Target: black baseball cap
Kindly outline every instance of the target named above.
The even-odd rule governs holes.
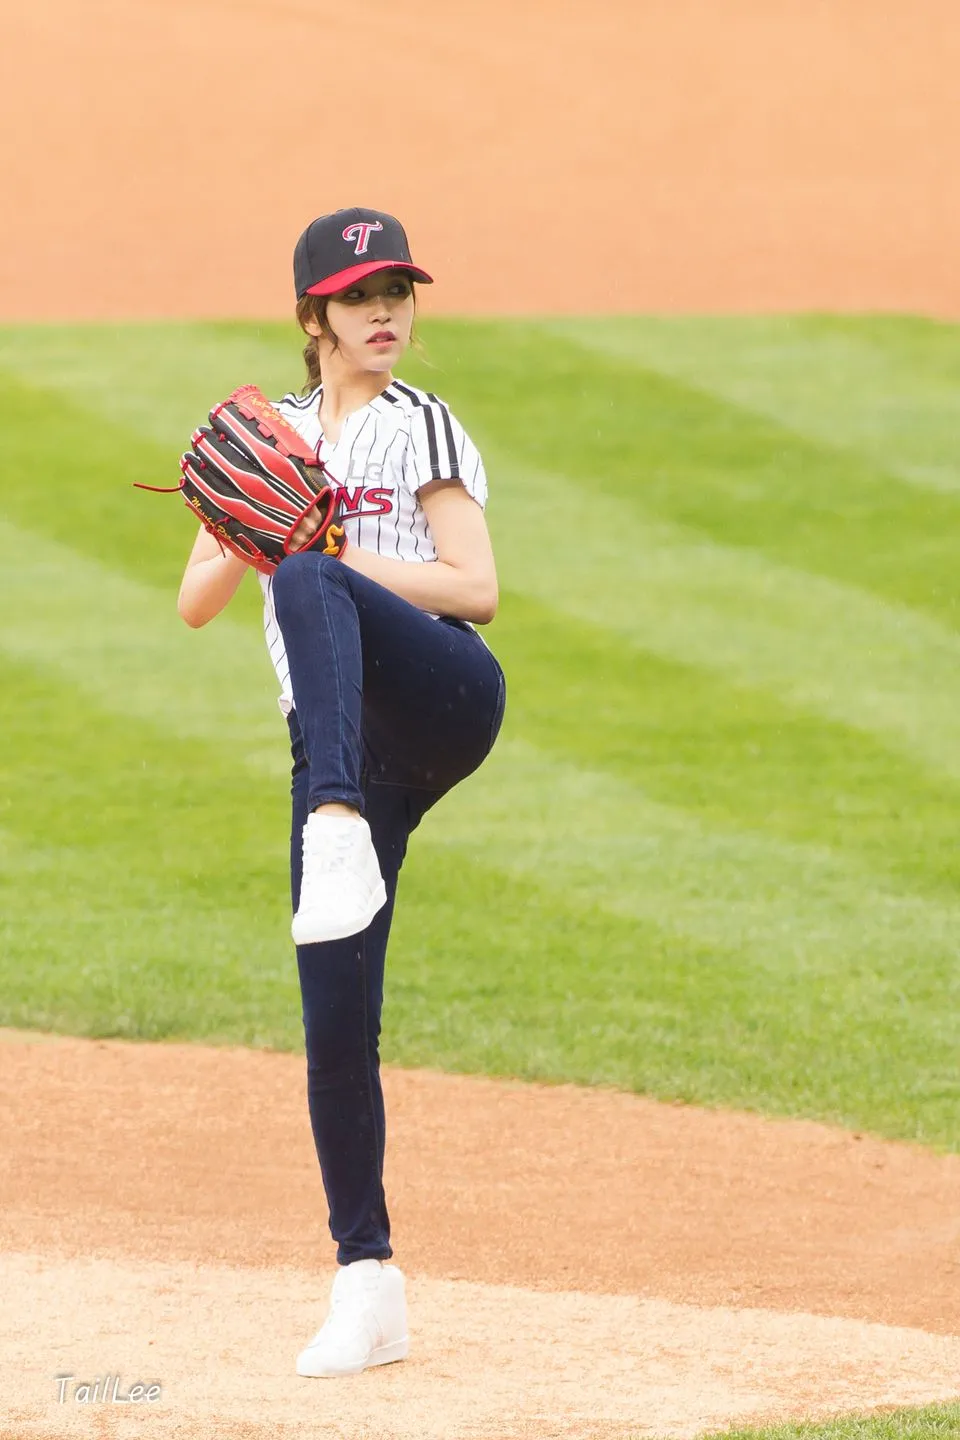
[[[315,219],[299,238],[294,251],[294,282],[298,301],[306,294],[330,295],[378,271],[391,268],[402,268],[416,281],[427,284],[433,283],[431,275],[413,265],[405,232],[397,218],[383,212],[355,207],[341,210]]]

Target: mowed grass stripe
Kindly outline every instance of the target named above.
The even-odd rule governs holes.
[[[112,712],[141,721],[157,721],[173,735],[218,739],[239,765],[249,750],[271,744],[281,723],[276,706],[276,681],[257,622],[245,626],[226,615],[201,631],[190,631],[176,615],[175,593],[140,584],[51,540],[39,541],[38,537],[0,520],[0,546],[7,546],[10,562],[0,569],[0,649],[8,658],[43,666]]]
[[[390,1045],[393,1056],[410,1065],[429,1047],[446,1070],[495,1069],[529,1078],[562,1079],[563,1073],[621,1085],[630,1073],[632,1088],[660,1098],[806,1116],[957,1150],[956,1034],[941,1018],[939,999],[924,997],[903,1016],[899,1006],[878,1007],[878,989],[838,975],[811,982],[799,969],[766,967],[741,947],[699,942],[670,928],[665,904],[661,918],[627,921],[576,903],[547,869],[521,877],[491,862],[491,851],[464,848],[458,869],[428,835],[412,843],[389,967]],[[433,935],[413,928],[440,919],[447,949],[447,973],[440,974]]]
[[[174,464],[196,425],[204,419],[211,406],[241,384],[254,382],[275,398],[301,385],[303,370],[298,354],[298,331],[294,323],[257,325],[208,322],[125,323],[106,325],[0,327],[0,371],[33,389],[56,393],[98,420],[127,430],[137,437],[169,448]]]
[[[814,443],[761,416],[670,377],[610,358],[531,324],[510,327],[479,326],[470,374],[456,377],[485,437],[517,463],[529,464],[579,482],[588,517],[599,494],[616,501],[629,513],[695,528],[716,543],[749,549],[781,564],[860,586],[886,599],[915,606],[956,626],[960,597],[954,537],[960,524],[960,494],[924,493],[873,462],[824,442]],[[442,358],[454,345],[453,337],[441,330],[431,348]],[[512,380],[509,406],[504,404],[505,378]]]
[[[283,727],[271,704],[273,685],[259,637],[223,617],[199,635],[181,626],[161,595],[53,546],[28,561],[13,561],[5,568],[3,584],[22,600],[29,597],[25,624],[4,604],[0,626],[0,649],[23,663],[44,665],[111,712],[163,726],[171,736],[200,738],[222,746],[233,767],[266,765],[273,774],[284,762]],[[514,817],[502,810],[493,828],[530,834],[518,853],[527,868],[550,836],[549,864],[555,871],[566,851],[572,872],[562,880],[594,904],[612,904],[615,913],[645,915],[647,902],[635,886],[644,838],[663,844],[670,835],[684,834],[701,850],[671,864],[680,875],[700,878],[702,863],[712,863],[718,884],[710,927],[728,925],[730,937],[739,943],[743,938],[735,900],[739,896],[756,915],[761,896],[742,878],[752,872],[747,853],[758,852],[760,869],[773,867],[780,852],[782,875],[773,881],[776,890],[799,869],[808,892],[819,876],[824,884],[833,864],[830,851],[707,828],[695,816],[645,801],[641,792],[610,781],[606,793],[585,754],[578,765],[538,761],[535,747],[524,747],[508,774],[489,788],[491,806],[504,805],[513,794],[525,798]],[[559,827],[562,810],[542,808],[561,794],[576,808],[590,792],[595,820],[590,857],[580,857],[575,836]],[[0,525],[0,541],[12,555],[28,553],[23,537]],[[471,812],[464,834],[480,833],[481,816]],[[764,946],[774,938],[757,918],[756,925]],[[504,743],[491,763],[494,773],[508,752]],[[731,853],[730,867],[716,870],[724,850]],[[659,878],[650,893],[662,893]]]
[[[295,965],[284,942],[289,914],[285,881],[287,802],[283,780],[260,778],[236,762],[236,747],[193,735],[185,739],[166,720],[166,712],[116,713],[52,671],[7,659],[0,697],[0,792],[4,800],[0,816],[0,1010],[6,1023],[77,1033],[159,1038],[170,1035],[233,1039],[240,1043],[273,1044],[297,1009]]]
[[[537,735],[557,747],[565,725],[570,753],[594,753],[603,767],[634,749],[642,731],[646,750],[659,736],[663,761],[644,779],[660,796],[804,841],[809,835],[866,847],[873,864],[906,861],[918,882],[929,876],[956,880],[956,848],[937,817],[950,809],[950,794],[861,733],[783,703],[774,689],[726,683],[724,675],[636,648],[630,666],[623,667],[622,643],[602,619],[586,622],[515,593],[506,600],[493,636],[513,671],[522,666],[527,696],[548,696]],[[6,429],[7,486],[0,504],[20,528],[41,522],[46,539],[19,539],[21,556],[49,554],[50,536],[108,564],[108,569],[167,590],[163,603],[141,591],[118,593],[114,582],[95,569],[72,590],[70,556],[54,559],[58,584],[38,577],[45,607],[61,599],[63,626],[79,625],[86,614],[96,649],[107,644],[107,615],[128,630],[160,635],[177,653],[177,675],[171,676],[170,693],[177,697],[184,662],[195,654],[243,655],[239,671],[271,684],[259,650],[259,590],[251,576],[213,632],[190,636],[171,623],[174,592],[194,526],[177,497],[154,497],[133,489],[130,481],[165,482],[170,453],[165,446],[143,440],[49,393],[8,381],[0,386],[0,416]],[[507,513],[495,503],[492,519],[503,557],[524,545],[536,550],[544,515],[536,502],[521,517],[517,499],[526,489],[521,476]],[[56,504],[37,518],[36,493],[40,475],[62,468],[64,455],[70,464]],[[122,653],[117,663],[79,666],[82,681],[113,678],[131,659]],[[132,643],[154,677],[158,661],[146,640]],[[598,708],[607,716],[603,734],[582,722]],[[135,689],[153,709],[164,700],[138,680]],[[59,612],[52,627],[56,659],[64,657]],[[188,698],[177,706],[176,724],[190,723]],[[904,814],[896,795],[907,785],[914,801]],[[567,703],[550,704],[550,692],[562,686]],[[718,738],[729,731],[731,750],[717,749]],[[505,576],[521,572],[518,563],[500,564]],[[629,620],[628,576],[622,608]],[[770,785],[778,799],[771,810]]]
[[[55,389],[37,387],[0,375],[0,422],[4,435],[4,486],[0,501],[0,517],[32,533],[31,551],[41,553],[44,541],[53,540],[140,582],[152,583],[174,594],[198,526],[178,496],[156,495],[134,488],[136,483],[174,487],[179,479],[179,450],[137,433],[135,429],[100,418]]]
[[[651,804],[635,789],[609,785],[606,793],[588,769],[590,749],[584,748],[576,765],[536,764],[526,750],[497,786],[493,778],[505,752],[502,746],[489,774],[491,802],[503,805],[505,796],[523,796],[515,816],[505,809],[494,823],[471,811],[461,836],[481,835],[495,848],[505,835],[525,834],[517,853],[525,875],[543,869],[581,902],[664,924],[668,931],[713,944],[750,946],[779,964],[786,952],[793,963],[809,963],[812,956],[831,969],[846,957],[904,943],[915,953],[949,944],[958,916],[897,897],[885,905],[867,871],[836,862],[826,848],[777,846],[771,838],[716,830],[684,811]],[[81,562],[83,584],[60,591],[65,579],[78,573],[58,550],[47,551],[36,589],[47,608],[28,631],[17,630],[19,658],[35,662],[38,656],[112,710],[166,727],[170,736],[193,736],[220,744],[235,773],[245,763],[279,776],[287,765],[278,716],[271,720],[270,683],[251,684],[262,660],[260,641],[224,619],[198,637],[175,625],[160,595]],[[562,824],[567,811],[575,816],[588,797],[595,824],[585,865],[574,831]],[[100,605],[96,628],[80,631],[75,622],[78,603],[93,595]],[[824,913],[832,902],[842,925],[839,936],[830,930]],[[869,920],[847,910],[858,893],[863,894]],[[566,797],[545,816],[541,797]],[[448,817],[441,821],[445,844],[457,833]],[[598,723],[592,740],[602,751],[606,736]],[[542,831],[552,837],[547,853],[537,838]],[[766,888],[787,900],[768,902]],[[692,879],[695,894],[681,888]]]
[[[951,388],[960,365],[959,327],[929,328],[926,348],[916,340],[914,323],[897,322],[882,332],[886,343],[858,339],[865,322],[816,320],[652,320],[624,317],[580,322],[427,322],[425,357],[407,357],[407,377],[448,397],[480,437],[506,447],[514,459],[573,478],[592,493],[599,487],[633,508],[702,529],[718,542],[760,550],[771,559],[850,582],[956,622],[959,596],[952,542],[960,515],[960,497],[951,484],[919,504],[909,476],[887,463],[886,426],[892,418],[946,470],[959,475]],[[197,324],[0,330],[0,370],[59,395],[96,416],[171,447],[162,477],[174,481],[176,456],[212,402],[246,373],[275,395],[302,383],[298,332],[289,324]],[[697,355],[711,358],[721,378],[726,374],[724,345],[730,340],[736,373],[737,340],[743,343],[745,374],[787,408],[805,394],[811,412],[821,403],[827,417],[819,430],[797,433],[772,405],[752,408],[749,395],[704,392],[710,378],[682,368],[685,336]],[[894,366],[883,387],[852,376],[865,430],[881,428],[876,444],[852,452],[842,422],[848,395],[840,374],[852,346]],[[743,342],[758,326],[761,335],[803,332],[802,359],[780,371],[763,345]],[[931,396],[915,379],[930,370]],[[895,365],[902,331],[905,357]]]
[[[712,543],[693,529],[637,518],[603,496],[591,501],[586,515],[575,487],[558,476],[519,466],[504,452],[490,457],[506,498],[492,516],[503,583],[561,612],[606,627],[624,640],[623,665],[630,666],[632,647],[720,673],[730,684],[769,689],[791,708],[859,729],[952,777],[960,774],[960,638],[945,626],[905,606],[890,605],[859,589],[771,563],[758,554]]]
[[[84,1033],[229,1039],[298,1049],[302,1041],[286,891],[287,786],[232,764],[231,754],[214,743],[178,740],[156,725],[132,726],[27,666],[16,666],[0,708],[7,745],[0,757],[0,779],[6,803],[0,850],[4,896],[0,977],[3,1023],[38,1025]],[[656,933],[579,907],[557,890],[513,880],[494,864],[465,865],[421,833],[412,846],[391,956],[389,1056],[412,1063],[635,1086],[656,1069],[637,1054],[636,1035],[644,1013],[661,1003],[640,993],[637,946],[664,957],[653,974],[684,969],[679,948]],[[581,971],[582,956],[600,949],[606,963],[588,974]],[[64,753],[52,755],[48,738],[55,727]],[[56,785],[56,804],[36,804]]]
[[[496,650],[510,677],[508,732],[530,741],[543,753],[638,784],[650,798],[681,808],[717,830],[729,827],[833,849],[878,874],[895,876],[895,885],[956,898],[960,885],[960,854],[955,839],[960,787],[877,743],[861,731],[789,708],[772,691],[728,684],[722,675],[634,648],[626,665],[622,642],[607,629],[506,591],[495,630]]]
[[[505,369],[499,398],[489,384],[489,327],[462,325],[444,331],[456,352],[446,370],[411,366],[411,377],[448,396],[483,443],[493,481],[491,511],[506,601],[490,638],[507,665],[512,697],[503,739],[488,767],[430,815],[411,847],[391,962],[389,1041],[406,1062],[623,1084],[662,1095],[819,1116],[957,1147],[956,862],[949,856],[957,758],[957,640],[947,625],[865,587],[861,560],[834,579],[772,557],[593,488],[571,463],[570,423],[584,416],[550,388],[551,371]],[[286,900],[287,750],[252,587],[209,629],[193,635],[176,619],[174,597],[193,528],[179,500],[127,492],[129,478],[167,478],[215,368],[213,354],[259,356],[298,380],[297,342],[287,327],[202,326],[209,365],[189,371],[177,393],[177,343],[149,345],[151,326],[109,355],[84,335],[45,394],[15,379],[0,388],[7,429],[30,428],[45,446],[39,470],[21,433],[0,539],[14,559],[3,577],[1,643],[6,665],[3,777],[6,888],[0,996],[16,1021],[271,1043],[301,1043]],[[520,385],[542,386],[555,469],[516,455],[509,414]],[[134,391],[154,366],[156,443],[141,444],[118,397]],[[64,474],[69,495],[48,519],[37,514],[36,487]],[[52,939],[46,921],[61,885],[69,924]],[[726,495],[703,457],[704,512]],[[566,347],[575,385],[595,385],[581,351]],[[132,435],[140,474],[118,473]],[[849,541],[857,555],[874,542],[866,523]],[[773,756],[773,769],[757,772],[755,748]],[[628,415],[616,443],[630,455]],[[921,532],[903,526],[905,553]],[[70,389],[71,363],[87,377]],[[530,357],[525,329],[514,352]]]
[[[913,485],[951,495],[960,491],[960,436],[951,418],[960,381],[960,327],[925,319],[900,317],[843,317],[806,315],[771,317],[606,317],[587,322],[558,320],[545,324],[548,331],[589,351],[687,382],[817,442],[853,451]]]
[[[494,451],[488,458],[502,496],[490,507],[503,584],[563,611],[607,628],[643,650],[721,672],[734,685],[769,689],[790,707],[864,730],[921,762],[954,774],[960,766],[960,642],[951,631],[903,606],[892,607],[861,591],[764,560],[758,553],[710,543],[697,530],[640,519],[606,496],[595,497],[586,513],[577,484],[559,475],[536,471]],[[160,584],[169,575],[170,610],[152,627],[142,613],[136,623],[182,651],[187,639],[170,640],[167,622],[194,527],[177,496],[152,496],[129,488],[132,477],[164,484],[162,447],[142,450],[143,465],[133,475],[122,459],[129,442],[121,426],[90,440],[90,464],[85,463],[84,429],[75,410],[66,417],[67,460],[59,448],[47,401],[24,411],[48,452],[38,471],[24,427],[16,429],[16,396],[8,398],[12,428],[10,483],[2,507],[35,530],[4,530],[17,560],[0,584],[17,589],[4,627],[9,648],[59,655],[82,678],[87,660],[64,653],[61,627],[85,630],[93,646],[108,614],[131,631],[123,590],[94,567],[70,581],[74,546]],[[38,513],[35,494],[43,472],[56,476],[66,467],[63,504]],[[232,613],[254,620],[257,588],[249,581]],[[123,643],[129,664],[138,664],[136,643],[128,636]],[[66,539],[71,550],[53,553],[50,536]],[[226,655],[218,671],[230,672]]]
[[[943,981],[952,968],[960,926],[960,905],[895,889],[826,847],[802,846],[745,831],[714,830],[689,812],[650,801],[637,786],[545,757],[522,739],[506,738],[486,763],[486,783],[454,791],[436,817],[425,822],[428,835],[477,859],[488,853],[499,854],[499,864],[514,876],[541,877],[583,906],[595,906],[622,917],[655,920],[666,931],[748,952],[758,967],[846,977],[864,995],[874,985],[884,986],[884,969],[897,994],[905,986],[918,997],[925,982],[913,969],[918,959],[929,961],[938,974],[938,993],[960,997],[960,972]]]
[[[956,623],[958,595],[953,537],[960,519],[960,495],[930,496],[919,506],[911,486],[842,452],[805,443],[776,425],[663,377],[594,354],[533,324],[434,323],[428,330],[435,367],[411,356],[406,368],[416,382],[445,392],[478,431],[517,459],[611,496],[635,511],[701,529],[717,542],[766,554],[771,560],[849,582]],[[132,464],[153,471],[152,484],[175,483],[177,454],[217,393],[216,377],[253,369],[270,392],[297,387],[302,379],[293,333],[288,326],[184,326],[88,328],[72,333],[17,331],[0,332],[0,361],[49,396],[61,395],[73,410],[97,416],[87,442],[71,445],[71,457],[97,453],[99,484],[109,486],[110,506],[123,532],[147,523],[170,527],[157,502],[123,485]],[[48,428],[57,400],[38,399],[39,429],[15,423],[24,406],[23,384],[6,401],[13,438],[10,485],[28,492],[21,509],[35,503],[37,473],[58,438]],[[62,450],[47,462],[57,471],[62,465]],[[142,443],[156,436],[158,452]],[[139,412],[149,406],[149,424]]]
[[[281,763],[283,727],[271,704],[273,685],[260,637],[223,617],[200,634],[185,630],[160,594],[52,546],[30,559],[10,562],[0,583],[26,604],[24,622],[5,604],[0,622],[0,647],[11,657],[33,665],[41,663],[112,712],[163,725],[171,735],[201,738],[222,746],[233,767],[265,764],[275,773]],[[592,842],[591,856],[603,856],[599,868],[581,859],[573,834],[552,845],[550,863],[555,869],[568,845],[573,872],[566,883],[588,887],[592,903],[604,903],[605,893],[628,914],[642,915],[646,903],[633,886],[642,838],[703,829],[703,852],[678,865],[678,873],[699,876],[701,861],[716,863],[723,848],[731,849],[734,861],[716,893],[718,913],[709,925],[729,924],[733,938],[740,939],[740,922],[730,887],[738,872],[747,875],[745,847],[760,850],[769,865],[781,846],[784,876],[801,869],[808,887],[830,861],[830,852],[809,846],[783,847],[783,841],[711,830],[685,811],[657,807],[618,783],[609,785],[610,801],[606,811],[597,798],[590,808],[603,819]],[[491,804],[501,804],[506,796],[524,794],[526,805],[512,819],[504,812],[497,823],[509,834],[511,826],[531,828],[530,843],[521,848],[524,865],[541,849],[534,841],[544,825],[543,807],[553,795],[566,794],[574,807],[588,791],[600,797],[600,778],[591,772],[588,752],[575,764],[534,763],[535,749],[531,748],[491,792]],[[0,541],[12,556],[28,554],[25,538],[0,525]],[[557,837],[560,816],[552,808],[544,833]],[[745,902],[755,908],[760,899],[748,886]],[[466,832],[480,824],[480,816],[471,815]],[[610,854],[610,836],[617,836],[615,854]]]
[[[279,719],[274,708],[275,686],[257,622],[244,625],[225,615],[201,632],[189,632],[177,619],[171,598],[49,542],[38,551],[28,535],[0,523],[0,540],[11,557],[0,578],[0,646],[8,656],[47,666],[111,710],[142,720],[162,720],[172,734],[219,739],[239,765],[247,756],[275,758]],[[581,722],[574,741],[564,751],[575,762],[589,766],[591,753],[627,755],[644,674],[651,657],[637,649],[627,665],[612,636],[606,642],[601,663],[605,671],[619,665],[620,697],[607,726],[578,681],[592,674],[594,687],[603,696],[603,679],[585,642],[578,647],[576,623],[566,629],[551,607],[553,640],[548,649],[561,686],[571,676]],[[769,824],[770,796],[758,795],[751,808],[729,792],[723,822],[780,832],[775,818]],[[706,728],[712,731],[721,697],[728,711],[737,712],[739,698],[723,682],[707,686]],[[937,800],[935,783],[920,777],[919,788],[927,792],[926,813],[936,817],[949,803],[949,792]],[[778,733],[793,717],[773,699],[767,704],[768,726]],[[899,848],[914,853],[917,818],[913,811]],[[821,729],[816,768],[820,774],[831,752],[830,738]],[[697,769],[722,777],[712,785],[722,787],[725,771],[700,754]],[[697,667],[688,667],[693,695],[680,701],[684,708],[705,698],[697,689]],[[518,666],[530,659],[520,622]],[[937,861],[937,872],[953,883],[950,859]],[[916,707],[923,692],[919,686],[904,698],[904,707]],[[837,771],[853,747],[848,742],[830,767]],[[542,694],[550,694],[551,676],[541,670]],[[567,651],[562,656],[555,639],[559,631],[566,635]],[[924,834],[924,850],[937,848],[935,836]],[[960,711],[945,718],[956,735]],[[938,853],[955,854],[947,837]],[[868,746],[869,755],[882,755],[882,747]],[[858,788],[860,810],[869,803]],[[795,769],[785,783],[796,786]],[[509,645],[502,658],[510,669]],[[888,784],[881,764],[880,787]],[[823,840],[812,829],[805,838]],[[923,735],[926,748],[933,731]]]
[[[750,933],[743,910],[714,927],[711,916],[723,910],[719,891],[742,862],[757,867],[759,856],[709,844],[678,817],[638,805],[635,795],[582,778],[599,819],[569,847],[562,844],[579,813],[573,779],[508,739],[483,778],[472,779],[428,817],[411,846],[390,958],[385,1055],[403,1063],[624,1086],[662,1095],[828,1119],[955,1147],[957,1103],[951,978],[933,942],[925,943],[919,976],[901,952],[915,910],[884,946],[885,912],[871,922],[872,955],[838,953],[846,934],[837,889],[825,914],[823,889],[843,877],[811,872],[806,855],[787,879],[774,862]],[[2,1021],[93,1034],[181,1036],[300,1048],[301,1035],[286,894],[286,785],[233,764],[216,743],[180,740],[147,723],[136,728],[20,665],[1,714],[8,745],[0,762],[5,807],[1,852],[4,889],[0,985]],[[532,827],[526,795],[501,793],[522,769],[539,800],[553,788],[531,861],[517,862]],[[578,858],[593,852],[597,833],[604,843],[587,868],[602,884],[573,883]],[[496,793],[511,815],[505,830],[491,824]],[[49,751],[54,726],[70,763]],[[757,875],[748,867],[736,895],[742,899]],[[636,829],[648,832],[634,865]],[[56,805],[35,803],[56,785]],[[862,903],[854,882],[851,910]],[[809,917],[822,913],[821,935]]]
[[[60,464],[59,454],[71,456],[71,473],[57,504],[43,520],[44,528],[90,553],[100,552],[111,568],[167,587],[171,599],[190,536],[192,523],[176,499],[155,498],[133,490],[128,483],[135,474],[149,481],[161,481],[168,456],[163,446],[143,442],[132,446],[126,429],[90,419],[88,414],[64,403],[56,407],[59,427],[51,431],[46,422],[56,403],[56,394],[7,384],[1,393],[7,408],[9,478],[3,506],[18,519],[36,521],[37,454],[44,459],[32,438],[47,438],[50,468]],[[259,590],[252,581],[243,586],[227,617],[217,621],[216,632],[195,636],[169,634],[172,609],[138,593],[134,603],[96,571],[69,595],[69,561],[55,559],[59,585],[41,584],[47,606],[62,591],[64,626],[89,612],[96,647],[104,643],[105,614],[146,635],[156,631],[174,644],[178,657],[207,653],[211,647],[248,658],[241,671],[270,679],[259,658],[259,640],[248,637],[259,633]],[[664,658],[656,669],[656,657],[639,652],[636,674],[625,678],[629,693],[621,697],[624,720],[636,713],[640,687],[645,695],[664,684],[665,675],[682,671],[690,678],[684,693],[675,696],[681,710],[706,707],[698,743],[709,743],[714,729],[710,714],[718,704],[734,715],[743,703],[743,691],[693,667],[678,667]],[[570,675],[590,674],[594,687],[605,684],[596,667],[601,660],[607,678],[622,671],[613,635],[600,660],[585,653]],[[767,715],[767,736],[777,737],[803,719],[770,694],[763,708]],[[841,758],[829,765],[830,745],[819,736],[817,776],[822,775],[823,762],[837,783],[854,746],[843,743]],[[569,634],[566,645],[549,647],[552,674],[540,673],[544,686],[561,679],[570,650]],[[525,669],[534,663],[539,646],[522,645],[522,625],[514,624]],[[146,642],[134,641],[135,654],[145,656],[150,677],[157,673],[157,659]],[[698,764],[697,772],[723,782],[727,767]],[[49,551],[49,542],[19,544],[23,554]],[[148,697],[140,680],[134,690],[149,700],[151,710],[164,701],[155,693]],[[56,657],[62,658],[59,617],[52,627]],[[180,703],[175,724],[189,723],[190,703]],[[118,673],[118,663],[98,668],[107,680]],[[81,661],[82,679],[97,676]],[[125,467],[124,482],[117,487],[117,467]],[[248,633],[240,637],[237,619],[245,620]],[[919,818],[913,810],[906,824],[915,825]],[[558,635],[571,622],[557,621]],[[174,676],[170,693],[177,694],[178,679]],[[512,540],[512,522],[503,543]],[[130,658],[124,657],[121,664],[130,671]],[[602,755],[607,755],[609,744],[601,743]],[[552,612],[540,605],[540,615]],[[755,811],[749,824],[759,822]],[[234,700],[229,713],[237,713]]]

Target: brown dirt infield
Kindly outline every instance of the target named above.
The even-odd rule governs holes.
[[[960,14],[955,0],[590,0],[462,0],[348,5],[321,0],[33,0],[1,7],[0,44],[8,63],[0,94],[4,235],[0,265],[0,318],[289,315],[292,241],[313,215],[340,205],[373,204],[404,216],[418,260],[439,280],[424,305],[444,312],[505,313],[692,310],[893,309],[960,315],[960,127],[956,122],[956,76],[960,71]]]
[[[414,1349],[408,1363],[340,1384],[296,1380],[292,1357],[321,1318],[333,1260],[305,1110],[302,1059],[236,1050],[31,1037],[8,1032],[0,1041],[0,1129],[7,1138],[0,1188],[0,1283],[7,1298],[1,1342],[12,1436],[120,1435],[131,1416],[116,1406],[59,1404],[57,1375],[162,1383],[162,1400],[137,1418],[141,1432],[203,1440],[214,1435],[453,1437],[692,1435],[710,1425],[948,1398],[957,1393],[960,1370],[959,1159],[802,1123],[660,1105],[632,1095],[392,1070],[385,1075],[390,1124],[388,1180],[399,1262],[410,1278]]]
[[[296,1380],[292,1357],[321,1319],[332,1263],[297,1057],[5,1035],[0,1042],[0,1374],[0,1438],[141,1435],[189,1440],[341,1437],[345,1440],[562,1440],[694,1433],[744,1422],[948,1398],[960,1394],[960,1161],[825,1128],[653,1104],[637,1097],[398,1071],[388,1073],[389,1177],[398,1261],[409,1274],[413,1346],[409,1361],[340,1384]],[[290,241],[317,211],[360,201],[399,211],[438,286],[423,295],[427,310],[469,313],[890,308],[960,315],[960,132],[954,120],[960,20],[954,0],[595,0],[595,4],[420,0],[355,7],[311,0],[35,0],[2,12],[5,232],[0,267],[0,320],[289,314]],[[57,1374],[91,1382],[106,1375],[163,1385],[155,1407],[57,1403]]]

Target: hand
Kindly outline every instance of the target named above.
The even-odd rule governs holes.
[[[289,548],[292,553],[299,549],[315,534],[321,523],[321,518],[315,506],[301,520],[294,530],[289,543]]]

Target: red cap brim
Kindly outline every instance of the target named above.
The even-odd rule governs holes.
[[[329,296],[376,272],[391,269],[403,270],[419,283],[433,284],[432,277],[424,271],[407,262],[382,260],[368,262],[343,270],[308,288],[305,293],[323,296]]]

